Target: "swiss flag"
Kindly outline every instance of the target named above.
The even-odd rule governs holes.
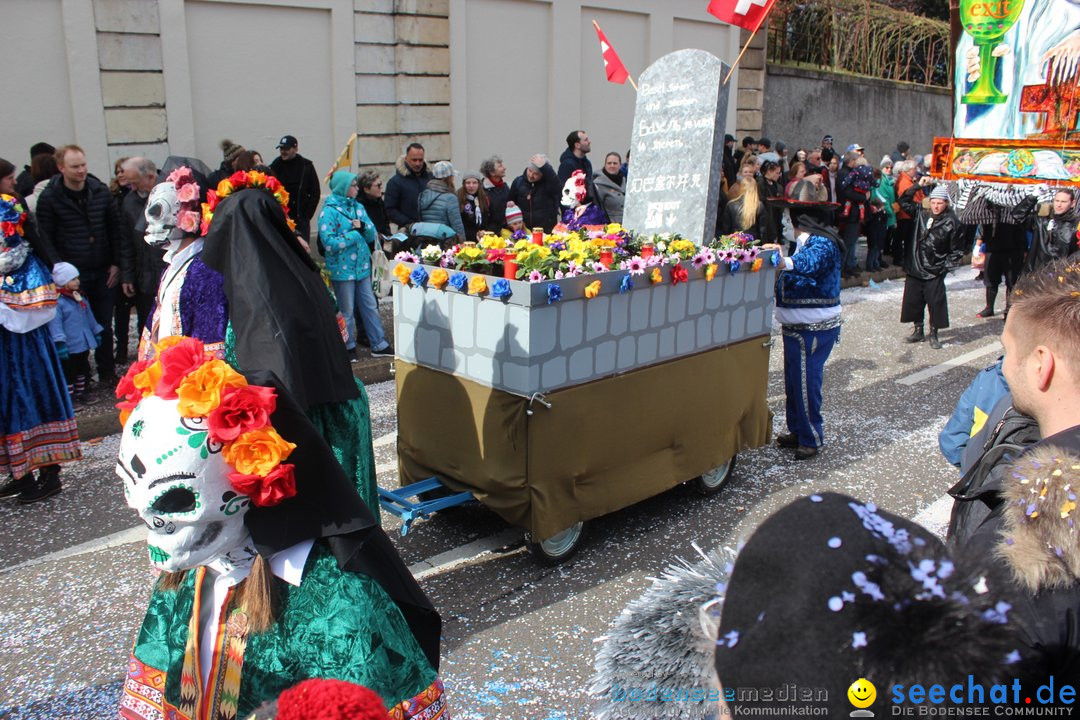
[[[602,56],[605,65],[607,81],[624,85],[629,76],[629,73],[619,57],[608,41],[604,34],[597,23],[593,21],[594,26],[601,46]]]
[[[710,0],[707,11],[722,21],[731,24],[741,27],[751,32],[756,32],[760,27],[774,4],[776,0]]]

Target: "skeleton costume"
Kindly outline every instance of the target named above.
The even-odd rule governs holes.
[[[603,225],[607,224],[607,218],[602,208],[594,203],[584,201],[588,198],[585,174],[580,170],[575,170],[564,185],[562,193],[561,203],[564,208],[562,219],[568,230],[572,232],[589,225]]]
[[[200,340],[170,338],[160,349],[156,370],[131,371],[120,384],[126,416],[117,468],[128,503],[147,525],[151,564],[169,574],[159,577],[133,648],[121,703],[121,719],[230,720],[242,717],[306,678],[335,678],[363,685],[378,693],[395,720],[446,718],[442,684],[438,677],[440,620],[342,471],[331,449],[270,372],[242,376],[204,352]]]
[[[146,210],[148,244],[170,243],[169,265],[159,287],[158,302],[140,348],[140,361],[153,358],[152,341],[174,335],[200,336],[208,351],[240,371],[270,370],[285,384],[334,451],[336,457],[379,523],[380,519],[367,394],[362,384],[353,377],[341,330],[343,321],[311,257],[299,246],[278,198],[287,199],[276,180],[257,174],[236,173],[228,179],[230,191],[209,194],[201,224],[202,237],[178,252],[179,236],[201,226],[190,217],[186,198],[199,195],[184,188],[193,186],[189,170],[182,167],[152,191]]]
[[[81,455],[73,409],[60,361],[47,326],[56,313],[57,291],[49,271],[34,254],[23,235],[26,214],[20,202],[11,195],[0,195],[0,379],[0,478],[9,474],[13,480],[0,487],[0,496],[19,495],[24,502],[32,496],[42,499],[60,489],[58,463],[78,460]],[[36,478],[32,471],[41,469]]]

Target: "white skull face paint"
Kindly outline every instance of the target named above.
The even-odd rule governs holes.
[[[243,520],[250,503],[249,498],[235,492],[227,476],[232,469],[221,455],[221,447],[208,440],[205,418],[184,418],[176,411],[178,401],[151,396],[142,400],[133,411],[124,428],[120,447],[117,473],[123,481],[126,500],[149,528],[148,540],[150,560],[155,567],[167,571],[180,571],[206,564],[242,550],[245,544],[250,544],[250,537]]]
[[[561,205],[567,208],[577,208],[584,200],[587,192],[584,179],[584,173],[580,171],[575,171],[566,181],[562,190]]]
[[[147,225],[144,241],[152,247],[158,248],[169,245],[172,250],[183,240],[184,234],[177,224],[177,219],[182,204],[178,201],[176,184],[166,181],[154,186],[148,197],[144,215]]]

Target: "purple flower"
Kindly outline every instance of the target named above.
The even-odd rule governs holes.
[[[421,266],[414,269],[410,274],[410,278],[413,284],[419,287],[424,287],[428,280],[429,276],[426,270]]]
[[[527,233],[524,229],[520,229],[512,233],[511,240],[517,241],[525,239],[529,237],[529,233]]]
[[[490,292],[491,297],[499,299],[511,297],[512,291],[509,280],[504,278],[500,278],[493,283]]]
[[[556,284],[552,284],[548,286],[548,303],[552,304],[561,300],[562,298],[562,291],[560,285]]]

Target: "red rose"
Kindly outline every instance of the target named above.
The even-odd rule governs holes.
[[[676,285],[681,282],[686,282],[688,279],[688,273],[687,269],[680,265],[673,265],[671,274],[672,284]]]
[[[272,176],[268,176],[266,180],[265,186],[271,193],[275,192],[282,188],[282,186],[280,182],[277,178]]]
[[[207,199],[206,204],[212,213],[216,208],[220,200],[215,190],[212,189],[207,191]]]
[[[276,393],[274,388],[248,385],[227,390],[223,395],[220,404],[209,414],[207,425],[210,439],[215,442],[223,444],[234,441],[245,433],[265,427],[270,424],[270,416],[276,408]]]
[[[283,463],[274,468],[265,478],[259,476],[234,472],[229,475],[230,482],[236,491],[249,497],[254,505],[261,507],[272,506],[296,495],[295,474],[295,467],[291,464]]]
[[[159,356],[162,368],[162,374],[154,393],[164,399],[173,399],[177,397],[176,389],[186,376],[200,367],[206,362],[206,356],[203,343],[194,337],[185,339],[163,351]]]
[[[142,372],[150,365],[150,361],[144,360],[139,360],[132,364],[118,383],[115,390],[115,396],[119,399],[125,399],[136,403],[143,398],[140,390],[134,386],[133,378],[137,375]]]
[[[228,178],[236,190],[238,190],[246,188],[248,182],[247,173],[243,171],[236,171]]]

